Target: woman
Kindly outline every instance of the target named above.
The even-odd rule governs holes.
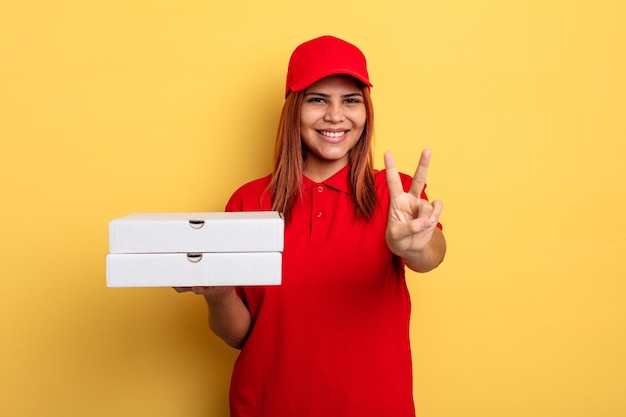
[[[324,36],[301,44],[292,54],[287,75],[286,98],[278,129],[273,174],[244,185],[234,193],[226,207],[227,211],[277,210],[283,213],[286,222],[282,285],[274,287],[220,288],[199,287],[178,289],[204,295],[209,308],[209,319],[212,330],[228,344],[241,350],[233,371],[230,396],[231,416],[343,416],[401,416],[415,416],[412,394],[412,370],[409,337],[410,300],[405,281],[404,266],[419,272],[430,271],[443,260],[446,245],[438,220],[442,210],[441,201],[428,202],[423,191],[431,152],[423,151],[414,179],[398,172],[389,153],[385,155],[385,172],[374,171],[372,164],[373,109],[365,57],[354,45],[334,37]]]

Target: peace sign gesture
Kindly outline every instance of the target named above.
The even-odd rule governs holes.
[[[395,254],[403,258],[408,267],[419,272],[425,272],[434,268],[442,261],[446,250],[445,238],[440,230],[436,227],[443,208],[443,203],[438,200],[430,202],[421,198],[424,187],[432,153],[427,149],[422,152],[409,192],[404,192],[401,179],[392,156],[388,151],[384,156],[388,188],[390,192],[390,202],[388,220],[386,232],[386,240],[390,250]]]

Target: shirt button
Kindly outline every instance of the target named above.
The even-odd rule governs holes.
[[[323,214],[321,211],[317,213],[317,217],[320,218],[321,218]]]
[[[323,186],[318,186],[317,190],[318,190],[319,193],[323,192]]]

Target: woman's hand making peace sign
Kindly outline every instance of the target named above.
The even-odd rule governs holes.
[[[392,155],[388,151],[384,157],[387,181],[390,193],[390,203],[388,221],[386,232],[386,241],[391,251],[398,256],[402,257],[408,267],[415,271],[426,272],[436,267],[443,260],[446,250],[445,239],[441,230],[436,227],[443,208],[443,203],[438,200],[431,202],[422,199],[421,195],[424,188],[431,156],[430,150],[423,150],[409,192],[404,192],[401,180]]]

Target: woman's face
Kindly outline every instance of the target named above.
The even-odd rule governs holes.
[[[301,111],[301,136],[303,143],[307,150],[305,162],[304,173],[310,178],[317,181],[323,181],[348,164],[349,152],[360,139],[366,122],[366,109],[362,92],[356,80],[350,76],[342,75],[337,75],[324,78],[306,89]]]

